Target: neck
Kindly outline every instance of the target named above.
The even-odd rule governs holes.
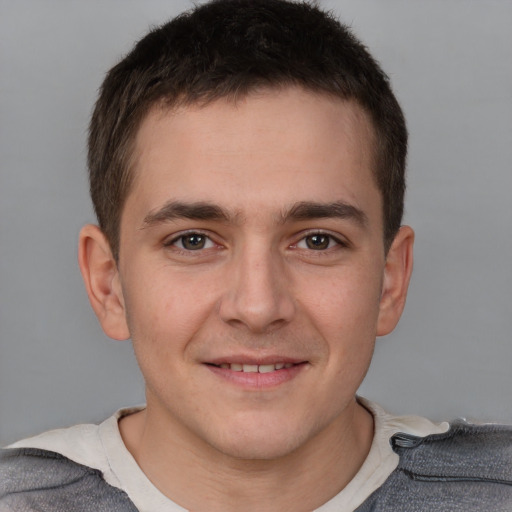
[[[150,408],[122,419],[120,423],[121,434],[126,446],[150,481],[167,497],[184,508],[198,512],[229,512],[242,509],[248,512],[293,510],[306,512],[317,508],[340,492],[355,475],[363,463],[369,451],[373,437],[373,419],[370,413],[354,400],[338,418],[304,445],[285,456],[270,460],[246,460],[232,457],[222,453],[206,443],[196,439],[179,424],[165,424],[153,414]]]

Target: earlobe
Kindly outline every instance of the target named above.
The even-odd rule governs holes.
[[[130,336],[126,320],[124,301],[120,284],[117,264],[113,256],[107,239],[99,227],[94,225],[86,225],[81,230],[79,240],[78,261],[90,303],[105,333],[113,339],[122,340],[129,338]]]
[[[409,226],[402,226],[395,237],[387,255],[384,273],[379,315],[377,329],[377,335],[382,336],[390,333],[396,327],[404,308],[409,284],[413,266],[413,254],[414,232]]]

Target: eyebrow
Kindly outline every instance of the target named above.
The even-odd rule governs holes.
[[[284,223],[290,220],[311,220],[323,218],[331,218],[346,219],[354,222],[364,228],[368,223],[368,218],[364,211],[350,204],[340,201],[327,203],[309,202],[299,202],[292,206],[288,211],[283,213],[282,218],[282,222]]]
[[[239,212],[233,215],[219,206],[208,202],[195,202],[169,201],[161,208],[148,214],[144,219],[142,228],[150,227],[157,224],[178,219],[184,219],[210,221],[219,221],[227,223],[240,221],[241,216]],[[368,217],[362,210],[350,204],[340,201],[325,203],[306,201],[296,203],[279,215],[279,223],[284,224],[291,221],[313,220],[323,218],[331,218],[346,219],[354,222],[362,227],[366,226],[368,222]]]
[[[195,202],[169,201],[164,206],[157,210],[146,215],[143,222],[143,228],[151,226],[160,223],[177,219],[206,220],[229,222],[232,218],[225,210],[218,206],[207,202]]]

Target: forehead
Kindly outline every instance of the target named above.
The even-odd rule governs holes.
[[[213,202],[244,210],[247,205],[265,208],[280,208],[298,201],[359,201],[364,193],[375,194],[377,190],[373,174],[374,132],[368,116],[356,103],[306,91],[299,88],[289,88],[281,90],[269,90],[253,93],[237,101],[218,100],[205,106],[193,105],[171,109],[153,108],[142,122],[135,140],[132,169],[134,180],[128,199],[144,202],[143,208],[150,210],[172,199]]]

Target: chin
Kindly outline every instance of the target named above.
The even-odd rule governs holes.
[[[305,432],[298,432],[298,429],[285,424],[277,425],[272,425],[267,422],[259,422],[259,424],[252,423],[250,427],[239,425],[232,425],[223,429],[221,435],[215,441],[211,438],[211,445],[217,450],[225,455],[236,459],[247,460],[273,460],[285,457],[293,452],[303,444],[308,438]]]

